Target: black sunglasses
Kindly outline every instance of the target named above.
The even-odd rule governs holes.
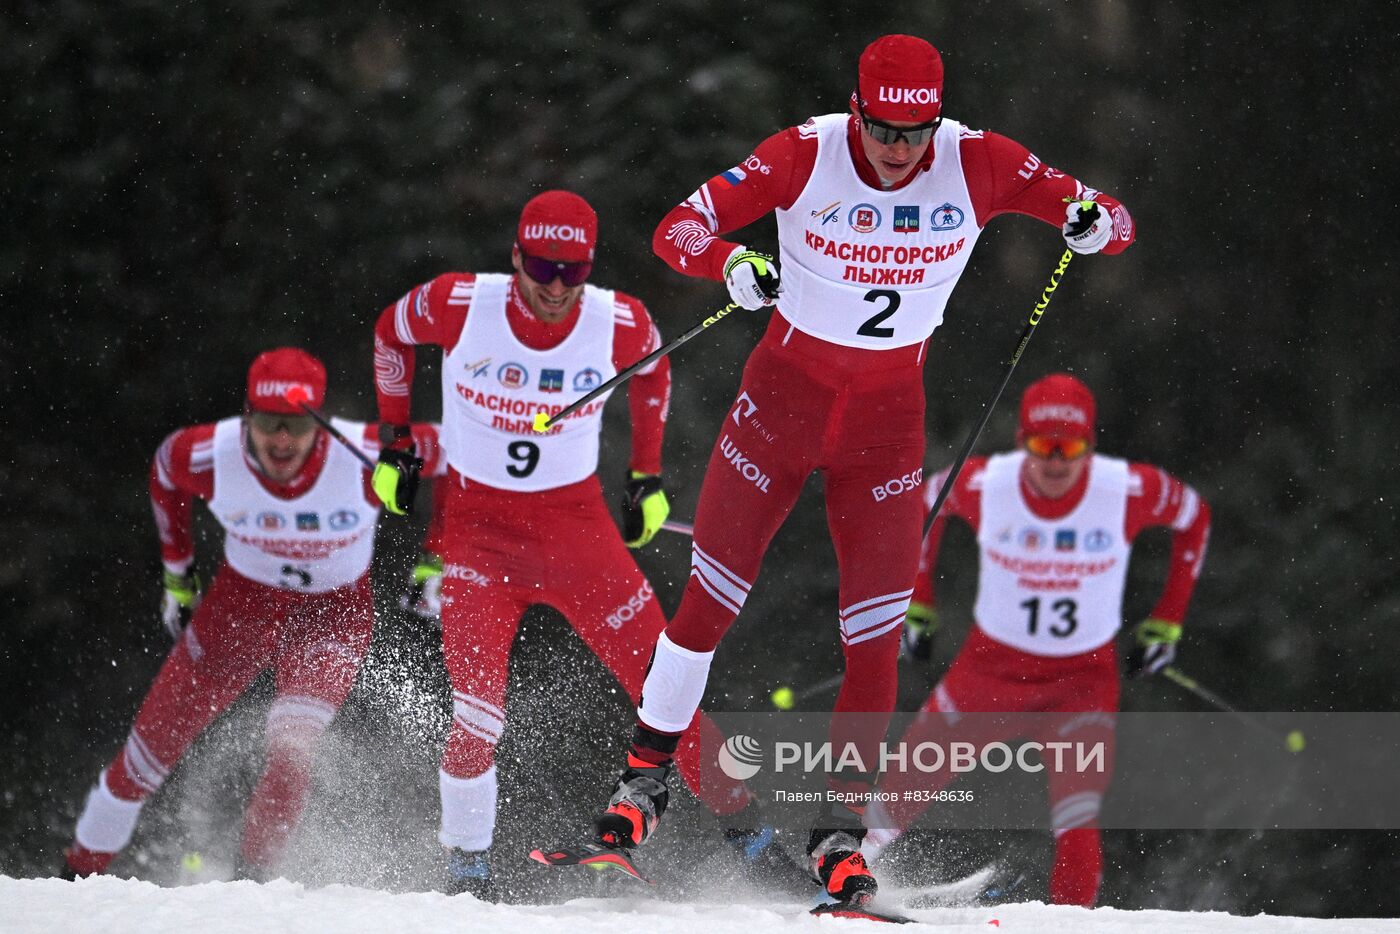
[[[592,262],[558,262],[530,255],[521,250],[520,254],[523,272],[531,279],[542,285],[548,285],[556,278],[560,279],[564,286],[571,288],[584,284],[591,273]]]
[[[886,145],[894,145],[901,139],[907,141],[910,146],[919,146],[931,140],[941,123],[942,115],[931,122],[910,127],[896,127],[868,117],[864,112],[858,74],[856,86],[855,99],[858,112],[864,131],[879,144]]]

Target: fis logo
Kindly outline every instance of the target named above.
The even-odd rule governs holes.
[[[540,375],[539,388],[542,393],[562,392],[564,373],[563,369],[542,369]]]
[[[899,233],[914,233],[920,230],[919,209],[917,205],[899,205],[894,207],[893,220],[893,229]]]
[[[464,365],[464,371],[468,373],[471,378],[478,378],[488,373],[492,358],[488,357],[478,361]]]
[[[815,219],[819,218],[821,223],[817,226],[823,226],[826,224],[837,220],[841,202],[837,201],[821,209],[811,211],[810,216]]]
[[[920,486],[923,480],[923,467],[914,471],[892,479],[871,489],[872,495],[876,502],[881,502],[888,498],[894,497],[916,489]]]

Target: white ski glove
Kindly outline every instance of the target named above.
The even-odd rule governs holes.
[[[777,263],[773,257],[739,246],[729,256],[725,265],[725,281],[733,302],[748,310],[757,310],[774,305],[780,290],[779,271]]]
[[[1066,208],[1066,221],[1062,228],[1062,232],[1070,250],[1079,254],[1090,254],[1098,252],[1108,243],[1112,235],[1113,222],[1110,214],[1093,201],[1071,201]]]

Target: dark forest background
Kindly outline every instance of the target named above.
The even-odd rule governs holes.
[[[944,52],[948,115],[1019,139],[1045,161],[1124,199],[1139,224],[1139,241],[1125,256],[1075,261],[978,450],[1009,446],[1018,391],[1050,369],[1071,369],[1099,392],[1101,450],[1162,465],[1193,484],[1214,507],[1212,545],[1181,648],[1180,667],[1248,710],[1394,710],[1400,641],[1396,551],[1400,437],[1394,358],[1396,83],[1388,68],[1398,21],[1386,4],[1152,2],[927,2],[844,9],[799,3],[482,2],[446,5],[253,1],[229,4],[20,0],[0,11],[1,419],[0,497],[9,545],[0,551],[0,873],[52,874],[86,789],[116,748],[169,643],[157,623],[158,551],[145,490],[151,456],[169,430],[237,412],[248,361],[266,347],[298,343],[328,361],[331,412],[372,419],[371,326],[379,311],[412,285],[445,270],[505,271],[520,204],[545,187],[584,193],[602,218],[597,282],[639,295],[671,336],[727,300],[722,285],[678,277],[648,251],[651,229],[666,210],[775,130],[845,106],[860,49],[885,31],[922,34]],[[436,760],[447,703],[436,635],[395,608],[422,521],[382,524],[376,570],[383,606],[373,654],[333,733],[301,844],[307,877],[418,888],[435,880]],[[1400,914],[1396,832],[1107,833],[1107,904],[1314,914]],[[627,705],[555,614],[533,610],[519,645],[501,780],[528,806],[504,815],[497,862],[513,864],[524,839],[586,818],[626,737]],[[816,478],[774,544],[746,612],[718,653],[709,704],[720,709],[763,708],[774,685],[817,683],[839,668],[835,569]],[[1054,229],[1010,217],[991,225],[930,346],[929,468],[951,461],[1063,246]],[[233,853],[239,804],[256,771],[263,684],[206,735],[151,806],[118,870],[167,881],[181,852]],[[763,319],[741,315],[679,351],[666,453],[674,516],[691,516],[708,450]],[[933,667],[901,667],[901,704],[918,705],[966,632],[976,571],[971,536],[952,536],[939,572],[946,624]],[[1039,866],[1049,841],[1023,834],[932,839],[908,861],[938,870],[1008,852]],[[1131,625],[1152,605],[1166,556],[1166,537],[1146,537],[1139,548],[1124,616]],[[669,612],[685,580],[689,543],[667,535],[641,558]],[[624,404],[613,403],[604,440],[603,483],[618,495],[628,441]],[[1128,684],[1126,710],[1197,709],[1197,701],[1164,682]],[[437,416],[430,354],[421,354],[416,415]],[[689,805],[671,837],[714,832]],[[743,234],[754,247],[776,246],[771,219]],[[213,567],[218,542],[204,528],[203,565]]]

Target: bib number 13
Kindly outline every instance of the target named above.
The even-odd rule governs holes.
[[[1060,638],[1067,638],[1076,631],[1078,625],[1076,600],[1064,598],[1048,604],[1047,608],[1052,616],[1044,627],[1050,635]],[[1041,598],[1035,597],[1021,603],[1020,607],[1026,610],[1028,615],[1027,624],[1029,634],[1033,636],[1038,634],[1041,622]]]
[[[880,325],[896,312],[901,302],[900,293],[890,290],[871,290],[864,295],[863,300],[870,303],[885,303],[882,309],[861,324],[856,333],[862,336],[880,338],[889,338],[894,336],[895,328]]]

